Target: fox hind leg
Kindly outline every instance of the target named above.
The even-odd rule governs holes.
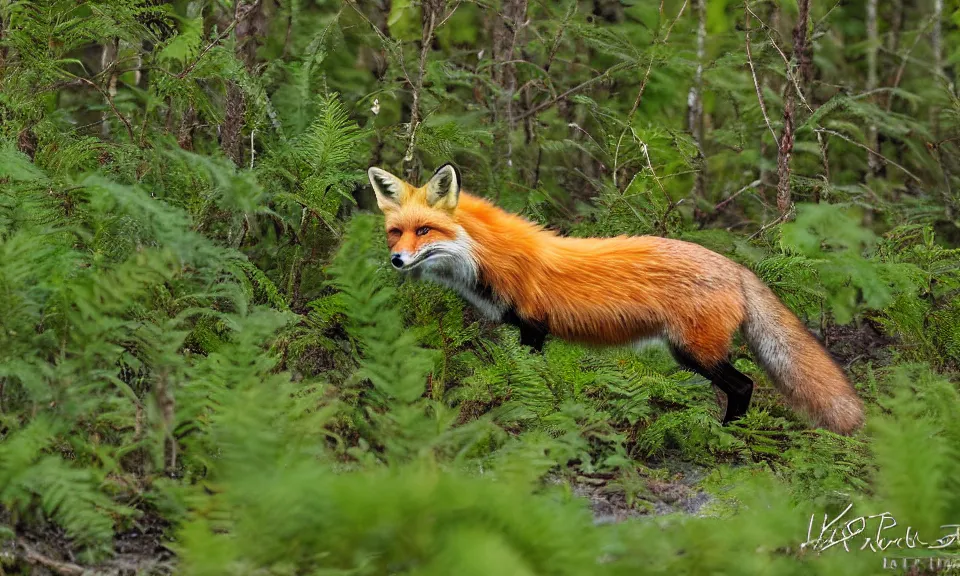
[[[724,424],[737,420],[747,413],[751,399],[753,390],[753,382],[749,377],[739,371],[727,360],[718,363],[709,367],[681,348],[671,344],[670,349],[673,356],[680,365],[693,371],[708,379],[722,391],[727,397],[726,413],[723,419]]]
[[[754,385],[752,380],[733,366],[730,362],[726,361],[717,367],[721,372],[719,379],[714,381],[727,395],[728,403],[723,423],[727,423],[739,419],[746,414],[751,401]]]

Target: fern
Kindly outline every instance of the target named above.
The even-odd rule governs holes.
[[[101,481],[89,469],[71,466],[57,455],[43,455],[43,451],[51,446],[57,426],[51,421],[43,417],[33,420],[26,428],[7,435],[0,447],[0,503],[23,515],[37,508],[64,528],[69,536],[82,544],[104,547],[112,543],[115,515],[130,514],[129,510],[112,501],[98,489]]]
[[[292,178],[295,182],[290,191],[277,194],[279,199],[291,200],[302,206],[324,222],[328,226],[334,226],[336,216],[344,199],[353,201],[351,194],[353,185],[362,181],[363,173],[356,169],[358,156],[368,133],[360,128],[348,116],[337,95],[333,94],[319,99],[317,116],[306,130],[276,152],[261,169],[265,177],[287,182]]]

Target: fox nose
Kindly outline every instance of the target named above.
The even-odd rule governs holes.
[[[394,267],[399,269],[403,267],[403,260],[399,253],[394,253],[391,257],[391,262]]]

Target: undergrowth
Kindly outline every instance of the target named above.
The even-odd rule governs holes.
[[[528,2],[146,2],[57,1],[0,3],[0,573],[369,574],[874,574],[894,557],[957,554],[959,513],[960,255],[957,214],[959,101],[951,74],[957,59],[956,3],[880,5],[882,41],[862,26],[872,0],[811,8],[809,63],[788,64],[796,6],[771,2],[725,3]],[[869,407],[866,428],[849,438],[813,428],[784,404],[741,341],[734,341],[732,362],[758,384],[744,419],[722,427],[719,399],[706,380],[677,366],[663,347],[591,349],[550,338],[541,354],[520,345],[516,329],[488,323],[455,294],[436,285],[402,282],[391,268],[364,171],[379,164],[416,182],[446,160],[461,166],[466,188],[557,231],[576,236],[655,234],[697,242],[751,268],[826,343]],[[791,97],[793,154],[783,179],[777,163]],[[778,209],[779,182],[789,183],[789,207]]]

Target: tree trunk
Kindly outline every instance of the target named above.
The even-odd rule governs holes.
[[[195,109],[191,104],[184,113],[182,117],[178,130],[177,137],[178,144],[180,148],[189,151],[193,151],[193,133],[197,116]]]
[[[878,0],[867,0],[866,15],[867,43],[867,76],[866,89],[868,92],[878,89],[878,55],[880,44],[878,30]],[[879,151],[878,132],[876,124],[872,122],[868,129],[868,140],[867,145],[870,149]],[[882,167],[882,160],[876,154],[868,153],[868,166],[871,174],[875,176],[880,174]],[[872,95],[871,100],[877,100]]]
[[[799,10],[797,22],[793,32],[793,38],[794,42],[792,63],[793,73],[788,75],[788,83],[786,90],[783,119],[784,125],[779,144],[778,153],[778,181],[777,204],[779,212],[783,215],[789,211],[793,203],[791,194],[790,175],[790,160],[794,144],[794,118],[796,105],[797,89],[803,89],[812,70],[811,65],[812,60],[807,49],[807,31],[809,23],[810,0],[799,0],[798,5]],[[796,88],[790,85],[789,76],[796,79],[798,84]]]
[[[1,16],[0,18],[0,77],[3,77],[5,71],[7,55],[7,47],[4,43],[5,32],[7,24]]]
[[[942,50],[942,31],[943,5],[943,0],[934,0],[934,5],[933,24],[931,34],[931,47],[933,54],[933,58],[934,72],[938,81],[944,78]],[[936,106],[930,108],[930,114],[932,130],[935,139],[939,140],[940,134],[939,110]]]
[[[424,0],[421,5],[422,30],[417,75],[415,79],[409,79],[413,86],[410,120],[407,131],[407,148],[402,162],[406,165],[405,176],[410,181],[418,180],[419,168],[417,163],[413,162],[417,130],[421,121],[420,102],[426,68],[427,57],[432,43],[436,27],[442,21],[445,4],[445,0]]]
[[[771,30],[779,32],[780,24],[780,11],[778,3],[771,2],[769,12],[767,19]],[[766,168],[765,163],[761,163],[759,174],[759,178],[761,181],[760,191],[762,196],[766,198],[767,189],[772,186],[772,181],[770,173]],[[758,72],[758,77],[761,93],[765,92],[769,83],[768,76]],[[765,139],[761,138],[760,147],[760,157],[764,159],[768,157],[769,149],[768,145]]]
[[[101,72],[105,71],[116,62],[119,50],[119,39],[115,38],[103,45],[101,55]],[[115,98],[117,91],[117,83],[118,79],[115,69],[109,73],[107,80],[107,92],[111,100]],[[110,131],[110,118],[112,114],[110,110],[107,109],[102,112],[101,121],[101,137],[105,139],[109,137]]]
[[[698,168],[696,173],[693,193],[696,201],[705,197],[706,163],[703,146],[703,114],[702,85],[703,65],[705,57],[706,21],[706,0],[694,0],[694,9],[698,20],[696,49],[697,61],[693,83],[688,94],[688,128],[696,145],[698,152],[697,156]]]
[[[256,62],[256,50],[258,46],[258,38],[263,36],[266,24],[261,0],[237,0],[235,14],[237,22],[234,32],[236,45],[234,54],[243,62],[248,73],[253,73]],[[243,166],[243,141],[242,132],[244,125],[247,106],[244,92],[238,83],[231,81],[227,88],[224,120],[221,126],[221,148],[227,156],[231,158],[237,166]]]
[[[506,144],[506,149],[503,153],[508,166],[512,166],[512,142],[510,137],[515,125],[515,115],[513,107],[514,96],[517,88],[516,68],[513,62],[517,43],[520,33],[526,22],[527,0],[505,0],[502,5],[500,16],[494,24],[493,45],[493,56],[495,63],[493,71],[493,79],[502,91],[501,96],[498,100],[497,110],[503,110],[507,124],[506,132],[501,140]]]

